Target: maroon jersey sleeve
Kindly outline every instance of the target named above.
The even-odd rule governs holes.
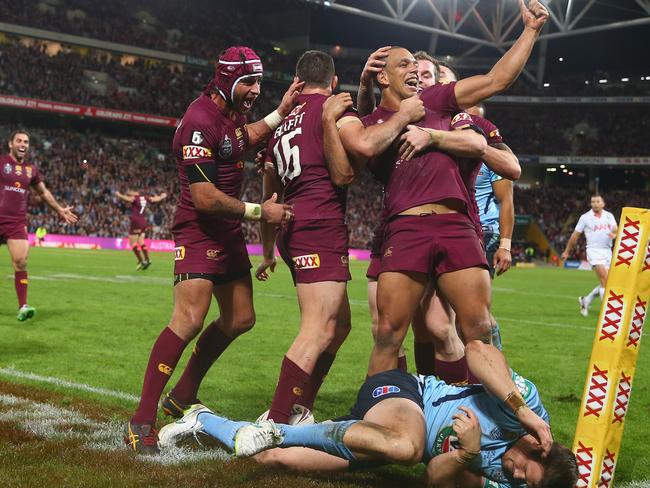
[[[488,144],[492,145],[502,143],[503,139],[500,133],[498,128],[490,121],[479,116],[472,116],[472,119],[475,125],[476,125],[482,129],[486,136]]]
[[[180,155],[179,159],[183,166],[205,163],[215,162],[215,158],[218,153],[221,138],[216,125],[212,122],[206,120],[201,116],[195,117],[191,116],[183,119],[182,123],[177,130],[179,131],[178,138]]]
[[[451,82],[449,83],[438,83],[424,89],[420,94],[420,98],[423,102],[425,107],[435,112],[451,114],[457,113],[461,110],[457,104],[455,92],[455,86],[456,82]]]
[[[40,172],[36,166],[32,165],[31,166],[32,176],[30,182],[30,186],[35,186],[42,182],[43,180],[41,176]]]
[[[460,112],[454,116],[451,120],[450,125],[450,130],[455,130],[462,129],[468,127],[473,124],[473,120],[471,115],[465,112]]]

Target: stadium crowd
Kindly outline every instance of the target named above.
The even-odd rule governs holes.
[[[151,238],[170,239],[178,188],[175,163],[166,141],[157,139],[132,139],[108,137],[103,133],[91,131],[81,132],[60,129],[32,130],[32,160],[42,170],[47,185],[60,200],[73,206],[80,219],[75,225],[65,225],[33,196],[30,207],[29,227],[31,232],[42,225],[49,232],[108,237],[126,235],[128,231],[127,207],[115,196],[115,191],[139,190],[149,194],[167,192],[171,197],[158,204],[150,205]],[[515,209],[517,214],[526,214],[534,216],[556,250],[561,252],[580,214],[588,209],[589,191],[583,188],[545,186],[515,190]],[[351,248],[369,248],[373,230],[381,208],[381,188],[373,178],[364,173],[348,190],[348,205],[347,216]],[[647,206],[650,201],[650,192],[617,190],[604,193],[608,208],[619,219],[622,206]],[[242,199],[248,201],[259,201],[261,197],[261,178],[252,164],[247,166]],[[247,243],[260,243],[259,224],[244,220],[244,229]],[[523,241],[515,243],[522,257],[527,244]],[[584,257],[584,247],[579,246],[574,252],[574,257]],[[3,139],[14,127],[0,126]]]

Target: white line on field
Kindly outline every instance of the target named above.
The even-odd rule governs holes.
[[[111,397],[138,403],[140,397],[124,392],[97,387],[82,383],[78,383],[72,382],[55,377],[43,376],[32,373],[20,371],[13,368],[0,368],[0,375],[40,382],[93,393],[103,396]]]
[[[497,322],[503,321],[517,323],[521,323],[561,328],[566,328],[583,330],[594,331],[594,327],[583,326],[579,325],[559,323],[548,322],[540,321],[534,321],[510,317],[496,316]]]

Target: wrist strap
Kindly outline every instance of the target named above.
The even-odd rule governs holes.
[[[518,390],[515,389],[507,395],[505,399],[504,398],[504,403],[510,407],[514,413],[516,415],[520,408],[527,407],[526,403],[521,395]]]
[[[273,130],[274,130],[281,125],[284,119],[279,113],[277,109],[263,118],[264,122]]]
[[[499,247],[507,250],[510,251],[512,242],[513,241],[509,238],[501,238],[500,241]]]
[[[245,206],[243,218],[249,220],[260,220],[262,215],[261,205],[248,202],[243,202]]]
[[[429,129],[422,129],[428,132],[430,138],[430,142],[432,146],[437,147],[441,145],[443,140],[445,136],[444,131],[437,131]]]

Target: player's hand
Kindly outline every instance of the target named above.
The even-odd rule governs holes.
[[[550,427],[546,422],[528,407],[523,407],[518,410],[516,415],[519,421],[528,433],[535,437],[539,444],[542,451],[542,457],[546,457],[549,453],[553,444],[553,439]]]
[[[538,32],[540,31],[548,19],[549,14],[546,8],[537,0],[530,0],[527,7],[523,0],[519,0],[519,6],[523,21],[526,28],[530,28]]]
[[[350,93],[344,92],[331,96],[324,102],[323,106],[322,121],[331,120],[338,120],[346,111],[352,107],[353,103]]]
[[[452,416],[453,422],[452,426],[458,438],[459,446],[466,451],[475,453],[480,451],[481,430],[479,420],[473,411],[467,407],[459,406],[460,413],[456,413]]]
[[[300,94],[305,83],[300,81],[297,77],[294,77],[294,80],[285,93],[277,109],[280,116],[285,117],[290,113],[297,103],[297,98],[299,94]]]
[[[493,265],[496,271],[496,275],[499,276],[501,275],[510,269],[512,261],[512,255],[510,251],[506,249],[499,247],[496,252],[494,256]]]
[[[415,122],[421,119],[425,116],[425,110],[424,105],[421,99],[416,95],[405,99],[400,102],[400,108],[398,112],[406,116],[409,123]]]
[[[258,267],[255,272],[256,278],[260,281],[267,281],[270,277],[267,271],[268,269],[273,273],[275,269],[277,262],[275,256],[269,260],[267,257],[264,257],[262,263]]]
[[[271,224],[281,225],[285,225],[294,218],[293,209],[291,205],[276,203],[278,198],[277,193],[274,193],[269,199],[262,203],[262,214],[261,219]]]
[[[372,87],[374,78],[376,74],[382,71],[386,64],[385,58],[389,55],[389,51],[392,46],[385,46],[378,49],[370,55],[365,64],[360,79],[360,84]]]
[[[400,136],[399,140],[398,155],[400,159],[407,161],[419,154],[429,147],[431,143],[431,137],[428,132],[414,125],[407,125],[407,131]]]
[[[255,165],[257,169],[257,173],[261,175],[265,175],[266,174],[271,175],[275,175],[275,167],[273,162],[266,160],[267,152],[266,147],[256,153],[255,160]]]
[[[569,253],[566,249],[561,255],[561,259],[565,261],[569,258]]]
[[[57,212],[60,217],[60,218],[64,220],[66,224],[73,224],[77,222],[78,220],[78,216],[72,212],[72,207],[68,206],[66,207],[61,207]]]

